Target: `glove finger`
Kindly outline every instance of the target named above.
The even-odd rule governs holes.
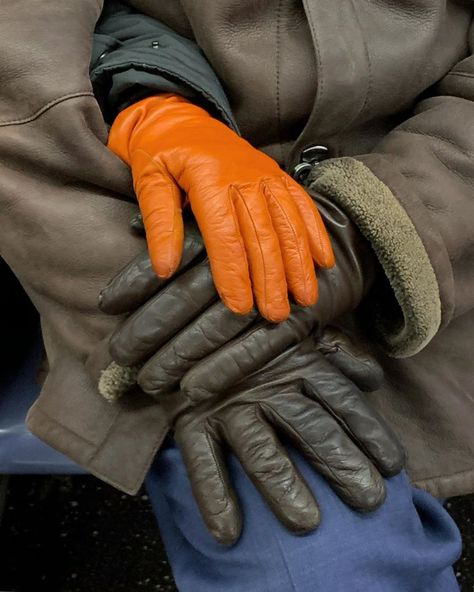
[[[209,308],[164,346],[143,366],[138,377],[138,381],[142,389],[147,393],[156,397],[178,386],[185,373],[201,360],[232,339],[253,322],[257,316],[255,309],[247,315],[237,315],[231,312],[220,300]]]
[[[330,268],[334,266],[335,262],[334,254],[328,233],[320,213],[315,203],[303,188],[295,181],[285,175],[284,182],[295,203],[306,226],[308,234],[309,243],[313,260],[320,268]]]
[[[129,366],[141,363],[149,357],[212,303],[217,298],[209,267],[206,262],[202,262],[187,271],[176,279],[123,322],[114,333],[110,340],[110,354],[114,361],[123,366]]]
[[[374,391],[382,385],[384,377],[383,369],[374,357],[366,350],[357,343],[352,341],[346,334],[334,327],[327,327],[322,334],[317,340],[316,347],[332,365],[336,366],[346,377],[357,385],[362,390],[368,392]]]
[[[391,476],[400,472],[403,467],[405,459],[404,451],[392,430],[378,414],[368,404],[364,396],[355,385],[325,359],[321,356],[317,363],[305,371],[304,384],[305,394],[318,402],[341,423],[346,431],[363,451],[369,456],[384,476]]]
[[[364,454],[350,439],[335,419],[320,406],[311,402],[295,392],[283,392],[273,398],[269,404],[265,406],[265,411],[270,420],[284,432],[304,454],[316,471],[325,477],[339,497],[352,508],[362,512],[373,511],[381,505],[385,498],[385,486],[382,478],[374,466]]]
[[[217,291],[224,302],[234,313],[245,314],[249,313],[253,305],[253,297],[246,251],[233,204],[226,190],[220,194],[213,195],[208,199],[194,198],[190,194],[190,202],[204,241]]]
[[[102,311],[112,315],[133,311],[143,304],[166,285],[167,281],[158,277],[152,267],[151,260],[147,251],[143,251],[121,270],[102,291],[99,297],[99,306]],[[187,223],[184,242],[184,252],[179,269],[183,270],[193,261],[204,252],[204,246],[197,227],[193,224]]]
[[[238,409],[234,407],[230,413],[224,415],[224,435],[233,452],[237,457],[247,474],[279,520],[293,533],[303,534],[313,530],[320,524],[320,515],[318,506],[314,496],[270,426],[258,416],[254,405],[247,405]]]
[[[241,514],[236,494],[231,484],[222,449],[209,433],[202,431],[184,429],[176,431],[175,437],[180,449],[191,484],[193,493],[204,521],[208,529],[218,542],[225,545],[233,545],[240,537],[242,526]]]
[[[281,179],[267,179],[262,186],[274,227],[278,236],[289,288],[297,303],[304,306],[309,306],[315,304],[318,294],[316,276],[309,245],[306,226],[292,197]]]
[[[263,317],[272,322],[280,322],[288,318],[290,310],[285,272],[278,236],[275,232],[265,200],[258,187],[253,185],[238,187],[232,186],[229,191],[233,201],[246,250],[254,295],[259,310]]]
[[[258,325],[250,329],[234,340],[225,345],[202,361],[191,368],[181,381],[181,389],[191,400],[196,402],[213,396],[213,393],[224,392],[232,386],[259,369],[296,343],[298,343],[311,332],[314,322],[314,315],[310,308],[295,308],[289,319],[277,325],[267,323]]]
[[[182,199],[181,190],[172,179],[165,174],[155,173],[144,177],[144,181],[136,185],[135,190],[142,215],[151,262],[153,268],[158,276],[165,279],[173,275],[181,260],[183,248],[184,228],[181,207]]]

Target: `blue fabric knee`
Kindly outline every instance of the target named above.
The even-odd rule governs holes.
[[[240,499],[244,518],[243,536],[233,548],[226,548],[216,543],[208,533],[199,513],[179,451],[170,441],[168,446],[159,454],[147,479],[147,486],[178,588],[182,592],[348,592],[453,592],[459,590],[452,567],[461,550],[460,534],[454,522],[438,501],[428,494],[412,487],[404,473],[387,481],[387,500],[381,509],[369,515],[361,515],[348,508],[333,492],[328,485],[295,451],[291,451],[292,457],[314,492],[321,508],[322,520],[320,527],[314,532],[302,537],[289,534],[273,516],[235,458],[229,458],[230,473]]]

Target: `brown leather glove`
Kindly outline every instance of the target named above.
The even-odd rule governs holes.
[[[336,258],[335,268],[319,271],[319,301],[312,307],[292,306],[292,313],[287,321],[274,325],[260,319],[255,311],[245,316],[233,315],[218,299],[207,262],[202,261],[170,283],[161,291],[162,284],[155,278],[145,253],[117,276],[102,292],[101,310],[113,314],[134,310],[138,305],[146,303],[131,315],[117,330],[112,337],[110,345],[111,357],[122,366],[134,366],[146,362],[138,376],[139,385],[147,392],[157,394],[176,387],[189,369],[202,360],[180,386],[186,388],[203,387],[212,390],[223,390],[240,378],[256,370],[315,330],[325,326],[341,315],[354,309],[360,302],[372,283],[378,263],[369,246],[343,211],[324,197],[313,195],[330,234]]]
[[[384,499],[384,487],[381,475],[393,475],[401,469],[404,458],[403,451],[387,426],[367,405],[359,389],[375,389],[382,382],[382,372],[377,363],[339,332],[328,327],[316,344],[309,338],[250,376],[243,369],[231,368],[235,382],[226,392],[225,398],[219,395],[221,375],[213,377],[217,389],[194,385],[193,372],[206,377],[206,360],[191,370],[183,381],[188,390],[170,392],[169,383],[147,389],[146,379],[139,382],[160,402],[182,451],[196,498],[206,523],[217,540],[229,545],[237,540],[241,527],[240,511],[226,472],[223,450],[229,448],[239,458],[247,472],[282,522],[295,532],[305,533],[318,525],[319,517],[316,502],[277,438],[276,431],[286,435],[304,453],[315,468],[327,477],[341,497],[354,508],[367,512],[379,506]],[[201,262],[167,286],[126,321],[120,331],[120,344],[131,345],[138,361],[146,358],[148,353],[179,331],[183,316],[192,315],[197,306],[204,306],[216,297],[211,284],[202,283],[200,279],[210,272]],[[160,288],[146,256],[140,256],[116,277],[104,293],[103,304],[110,311],[121,312],[120,303],[126,308],[133,308]],[[192,360],[174,355],[171,347],[167,353],[166,376],[176,385],[182,375],[182,368],[192,366]],[[203,332],[195,325],[196,336],[204,345],[197,352],[197,360],[223,336],[210,323]],[[120,368],[114,366],[119,375],[104,373],[102,385],[120,389],[133,383],[137,375],[125,373],[126,379],[121,385]],[[254,319],[233,315],[229,311],[226,327],[236,332]],[[122,298],[115,300],[110,296],[118,293]],[[165,310],[175,311],[173,315],[166,315]],[[211,373],[215,370],[211,357]]]
[[[381,379],[381,372],[376,363],[340,335],[334,340],[334,335],[326,337],[325,355],[318,351],[312,338],[307,339],[228,391],[225,397],[202,389],[190,393],[174,392],[158,397],[183,456],[194,494],[207,527],[218,541],[227,545],[235,543],[241,533],[242,519],[238,502],[226,468],[225,451],[229,450],[237,457],[247,474],[281,522],[292,532],[302,534],[318,526],[320,519],[318,506],[310,490],[282,444],[279,436],[285,436],[328,481],[339,497],[357,511],[366,512],[375,510],[384,502],[385,488],[382,476],[390,476],[400,472],[405,456],[396,438],[381,418],[368,406],[362,393],[326,356],[330,353],[334,361],[349,369],[354,379],[366,383],[369,375],[373,385]]]

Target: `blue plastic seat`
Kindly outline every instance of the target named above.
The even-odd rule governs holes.
[[[63,455],[50,447],[28,431],[25,425],[25,418],[28,410],[38,395],[39,391],[36,376],[42,353],[42,341],[38,330],[32,340],[26,345],[19,363],[13,368],[3,369],[0,375],[0,474],[61,474],[84,473],[83,469]]]

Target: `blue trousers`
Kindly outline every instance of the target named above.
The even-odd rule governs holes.
[[[387,481],[387,499],[381,509],[369,515],[358,514],[344,505],[320,476],[316,474],[298,454],[292,451],[292,456],[315,494],[321,507],[322,523],[317,530],[306,536],[296,536],[287,532],[272,515],[253,485],[235,459],[229,459],[231,475],[240,499],[244,517],[244,529],[240,541],[231,549],[221,546],[208,534],[193,497],[179,451],[171,442],[158,456],[147,480],[148,490],[179,591],[184,592],[459,592],[452,566],[461,551],[460,534],[455,524],[439,502],[428,494],[413,488],[404,473]]]

